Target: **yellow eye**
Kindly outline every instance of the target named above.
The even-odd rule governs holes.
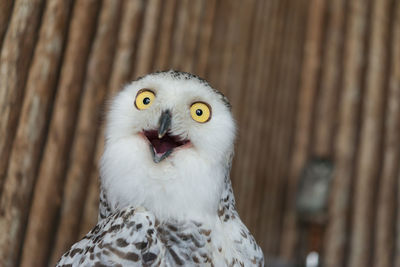
[[[192,104],[190,108],[191,117],[196,121],[202,123],[204,123],[210,120],[211,116],[211,109],[209,105],[203,102],[197,102],[193,104]]]
[[[155,94],[151,91],[147,89],[142,89],[137,93],[135,101],[135,105],[137,109],[142,110],[149,108],[152,104],[155,97]]]

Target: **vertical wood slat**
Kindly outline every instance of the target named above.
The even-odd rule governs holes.
[[[190,6],[192,2],[188,0],[181,0],[176,6],[176,12],[175,16],[176,16],[174,25],[174,29],[172,33],[172,45],[170,50],[171,52],[170,59],[170,66],[175,69],[178,69],[182,71],[181,66],[179,65],[183,57],[182,55],[183,51],[184,40],[185,26],[188,22],[188,11]]]
[[[280,127],[275,123],[279,116],[274,110],[276,106],[282,104],[277,96],[282,92],[279,88],[279,83],[278,78],[283,70],[283,65],[279,64],[282,55],[281,50],[284,45],[283,34],[285,23],[281,15],[288,1],[270,2],[265,8],[265,12],[268,18],[261,29],[269,34],[264,34],[267,41],[262,49],[264,52],[259,55],[265,58],[264,64],[259,67],[262,77],[254,86],[262,89],[262,93],[258,98],[259,105],[257,111],[259,117],[255,128],[259,133],[258,140],[254,140],[252,145],[255,153],[261,156],[252,162],[257,162],[251,168],[255,168],[253,187],[252,191],[256,191],[259,187],[265,194],[251,194],[251,201],[246,201],[247,203],[247,213],[250,218],[249,223],[255,236],[260,236],[262,233],[269,237],[258,242],[263,246],[265,255],[273,255],[276,248],[273,244],[277,245],[278,231],[270,231],[271,221],[265,222],[264,228],[259,226],[259,222],[262,221],[262,214],[269,213],[273,209],[273,205],[275,194],[273,170],[275,169],[273,158],[277,157],[275,148],[278,143],[272,143],[272,139],[276,142],[275,130],[279,130]],[[250,150],[246,156],[248,159],[252,153]],[[271,178],[267,181],[262,178],[267,176]],[[252,202],[254,206],[248,206]],[[271,140],[271,142],[267,142],[264,140]],[[271,160],[266,161],[267,157]],[[255,40],[258,39],[256,34]]]
[[[171,0],[167,1],[163,1],[163,10],[161,16],[162,16],[158,36],[158,38],[155,61],[153,68],[156,70],[164,70],[168,68],[169,64],[169,60],[171,52],[172,35],[173,29],[173,24],[177,7],[176,0]]]
[[[99,1],[79,1],[74,5],[73,18],[69,30],[67,47],[65,53],[58,89],[55,100],[55,104],[51,120],[43,157],[39,170],[38,179],[35,188],[35,192],[32,206],[25,240],[21,265],[30,266],[34,265],[39,266],[44,264],[44,260],[47,255],[48,247],[50,241],[53,234],[51,231],[54,227],[52,218],[56,214],[58,205],[60,204],[61,198],[63,175],[66,165],[66,157],[68,151],[78,106],[79,99],[86,67],[86,61],[91,42],[91,38],[95,26],[97,9],[99,5]],[[41,215],[44,211],[45,215],[42,217],[36,217]],[[38,253],[31,257],[33,251]],[[43,232],[38,232],[37,229],[43,229]],[[43,217],[48,218],[48,220],[43,219]]]
[[[384,111],[385,81],[386,65],[388,61],[388,55],[386,54],[388,37],[389,1],[373,1],[371,21],[372,25],[369,37],[370,47],[368,55],[368,67],[366,75],[366,88],[361,129],[361,134],[360,147],[357,165],[354,195],[352,227],[352,237],[350,245],[351,252],[348,265],[356,267],[362,267],[371,266],[371,261],[372,237],[374,226],[374,209],[376,201],[376,188],[381,162],[382,131]]]
[[[344,265],[346,256],[349,254],[347,245],[350,240],[349,233],[348,217],[350,213],[351,196],[355,167],[355,157],[357,149],[357,142],[358,130],[357,123],[359,118],[358,113],[361,103],[362,86],[361,77],[364,63],[363,58],[365,54],[364,47],[366,16],[366,8],[365,1],[361,0],[354,0],[349,3],[348,9],[348,24],[346,28],[343,61],[343,88],[341,96],[340,104],[338,128],[335,144],[335,155],[334,159],[335,165],[331,189],[327,230],[324,242],[324,266],[331,267]]]
[[[146,74],[151,71],[152,64],[153,60],[153,50],[155,46],[157,30],[159,18],[161,10],[161,0],[149,0],[145,2],[147,3],[146,8],[144,16],[143,27],[142,33],[139,39],[137,55],[133,72],[131,78],[135,79]]]
[[[326,36],[323,49],[322,62],[321,79],[318,99],[316,104],[315,125],[315,138],[312,145],[312,149],[314,154],[319,157],[326,158],[332,156],[334,130],[335,126],[337,109],[337,100],[341,90],[341,58],[343,47],[344,18],[345,6],[345,1],[341,0],[329,1],[327,9],[329,13],[326,32]]]
[[[264,83],[271,83],[271,87],[276,89],[271,91],[275,93],[267,98],[272,97],[271,102],[271,119],[265,123],[263,132],[271,132],[271,139],[265,153],[265,158],[271,159],[269,164],[263,164],[264,166],[260,171],[258,177],[266,176],[270,179],[263,179],[257,182],[259,186],[263,185],[264,190],[263,198],[259,201],[262,203],[260,209],[259,214],[271,214],[268,217],[281,218],[283,213],[283,206],[279,196],[282,196],[288,169],[287,167],[287,160],[290,156],[292,132],[287,130],[293,128],[294,117],[297,99],[297,95],[293,89],[298,85],[298,81],[301,66],[300,59],[303,48],[296,43],[296,40],[301,40],[305,33],[300,29],[304,28],[303,19],[305,18],[304,9],[300,8],[305,3],[299,0],[294,7],[291,1],[281,1],[283,15],[289,9],[291,10],[287,14],[288,19],[278,18],[283,22],[281,36],[275,46],[279,53],[275,53],[274,59],[269,66],[271,70],[271,77],[265,80]],[[257,236],[268,236],[264,249],[265,253],[269,253],[272,255],[278,255],[281,234],[280,227],[281,223],[280,219],[271,220],[261,215],[260,220],[261,229]],[[277,66],[280,62],[283,66],[276,73],[271,66]],[[275,81],[274,83],[269,82],[271,78]],[[290,38],[283,38],[290,35]],[[269,199],[265,196],[270,195]]]
[[[391,35],[392,37],[390,44],[390,61],[388,89],[385,122],[383,152],[384,150],[382,171],[380,177],[377,207],[377,211],[375,215],[376,219],[374,253],[375,257],[372,266],[381,267],[387,267],[394,266],[393,258],[393,253],[395,250],[396,234],[395,225],[396,219],[399,220],[399,215],[396,216],[396,187],[400,184],[398,179],[399,171],[400,149],[400,11],[400,4],[398,3],[392,6],[397,13],[394,18]]]
[[[0,52],[2,47],[3,39],[4,37],[8,27],[10,18],[12,14],[12,10],[14,2],[13,0],[2,0],[4,1],[0,2]]]
[[[211,41],[213,48],[210,52],[210,56],[208,60],[208,65],[206,71],[207,77],[214,86],[225,94],[229,99],[233,107],[237,107],[233,111],[236,118],[240,120],[239,116],[240,102],[237,101],[239,97],[233,97],[239,93],[237,88],[243,85],[242,82],[246,71],[236,72],[241,66],[243,71],[249,59],[248,47],[249,49],[252,30],[250,25],[254,19],[254,8],[256,4],[256,0],[250,0],[245,3],[238,1],[225,1],[217,2],[216,12],[214,25],[213,35]],[[239,61],[246,62],[246,64],[234,64]],[[231,60],[235,57],[235,61]]]
[[[68,24],[69,12],[73,1],[54,2],[48,2],[39,36],[38,43],[35,50],[26,86],[26,94],[22,106],[21,116],[10,157],[9,165],[4,187],[4,191],[1,197],[1,210],[4,210],[3,215],[0,219],[0,225],[1,231],[9,233],[6,240],[2,240],[2,251],[7,254],[7,261],[2,254],[2,266],[16,265],[18,253],[20,247],[29,206],[29,201],[40,156],[40,151],[44,140],[48,114],[50,109],[59,70],[65,36]]]
[[[400,158],[399,142],[400,128],[400,51],[400,4],[394,0],[389,8],[393,8],[393,21],[390,34],[390,54],[389,58],[390,64],[389,70],[387,104],[386,110],[384,147],[383,164],[379,188],[376,218],[377,218],[376,226],[374,250],[375,254],[373,266],[384,267],[395,266],[399,266],[400,262],[395,263],[399,255],[396,249],[396,235],[392,235],[396,230],[396,220],[400,219],[398,212],[396,216],[396,191],[399,196],[399,192],[397,188],[400,184],[398,179],[399,171],[398,163]],[[393,258],[393,251],[395,256]]]
[[[196,60],[197,64],[196,64],[194,72],[201,77],[205,77],[206,73],[207,61],[209,56],[211,39],[214,23],[216,4],[217,0],[207,0],[205,6],[203,10],[201,22],[201,28],[199,34],[199,39],[197,52],[196,56]]]
[[[263,177],[258,175],[263,167],[268,164],[261,158],[251,160],[249,156],[253,154],[261,155],[269,153],[267,142],[263,142],[264,138],[272,138],[271,131],[262,131],[271,124],[272,114],[273,97],[277,92],[269,89],[276,85],[272,77],[273,73],[277,73],[280,68],[269,68],[273,63],[279,53],[276,45],[280,40],[279,36],[281,32],[279,13],[283,2],[270,2],[260,1],[260,6],[256,6],[256,13],[254,22],[255,26],[252,36],[254,46],[251,47],[251,51],[249,64],[255,67],[249,69],[249,73],[253,73],[252,77],[244,87],[254,88],[252,94],[245,94],[243,102],[247,106],[252,106],[253,108],[244,110],[242,120],[246,120],[247,124],[242,124],[245,129],[254,128],[252,135],[246,134],[247,138],[242,138],[241,146],[242,150],[243,164],[241,177],[251,177],[249,180],[241,178],[241,183],[240,190],[246,190],[241,194],[243,198],[238,200],[241,214],[252,232],[257,233],[257,225],[260,218],[252,210],[259,210],[260,200],[261,196],[252,194],[262,183],[258,183],[257,178]],[[265,59],[262,61],[258,60],[259,56]],[[269,80],[269,86],[266,86],[266,80]],[[266,29],[269,34],[262,34]],[[245,199],[252,199],[249,201],[242,201]],[[269,50],[264,48],[269,46]]]
[[[180,54],[184,55],[180,60],[180,64],[174,67],[188,72],[192,72],[195,64],[195,55],[196,47],[198,44],[198,35],[201,25],[201,14],[204,7],[207,3],[203,0],[199,0],[197,1],[191,2],[187,15],[189,19],[185,24],[184,35],[182,50]]]
[[[18,121],[26,79],[28,74],[28,70],[38,32],[38,27],[40,20],[41,11],[44,5],[44,0],[19,0],[14,3],[13,15],[9,24],[2,46],[0,57],[0,158],[0,191],[1,193],[7,169],[8,161]]]
[[[177,10],[176,15],[174,31],[172,33],[172,43],[170,61],[170,68],[188,72],[193,72],[194,66],[197,64],[195,54],[198,47],[198,33],[202,26],[201,23],[201,15],[207,2],[202,0],[198,1],[190,1],[182,0],[176,6]]]
[[[321,47],[322,31],[322,23],[325,6],[325,0],[313,0],[309,6],[310,10],[308,23],[307,36],[305,42],[304,60],[301,77],[301,81],[297,112],[296,127],[296,133],[294,137],[294,144],[290,166],[290,170],[286,194],[286,207],[283,224],[285,230],[282,237],[280,249],[280,255],[285,259],[290,260],[294,258],[297,241],[297,235],[296,216],[294,206],[294,199],[297,189],[297,180],[301,170],[308,156],[309,139],[311,124],[311,115],[313,107],[316,89],[316,76],[318,73],[319,63],[319,56]]]
[[[226,95],[227,93],[221,83],[222,77],[222,72],[227,70],[222,67],[222,58],[225,52],[230,50],[226,47],[232,42],[225,42],[229,37],[229,24],[232,20],[226,19],[230,16],[234,16],[234,11],[238,9],[234,8],[235,1],[217,1],[215,9],[215,15],[214,28],[212,33],[210,42],[213,49],[210,50],[210,54],[207,65],[205,75],[211,85],[221,91]],[[225,40],[220,38],[221,35],[224,35],[226,39]]]
[[[246,129],[255,125],[256,117],[261,115],[256,113],[257,107],[256,102],[260,94],[261,88],[257,88],[253,85],[260,77],[258,70],[257,59],[257,52],[260,51],[260,42],[252,42],[250,47],[249,62],[249,69],[248,71],[254,74],[253,79],[246,80],[245,87],[256,88],[252,94],[245,94],[242,100],[242,105],[248,106],[253,104],[253,108],[243,110],[242,117],[242,123],[238,125],[243,129]],[[245,222],[248,222],[246,214],[242,214],[246,212],[246,202],[240,200],[250,197],[253,179],[244,179],[241,177],[254,177],[254,169],[250,168],[251,160],[244,156],[237,164],[241,172],[236,173],[239,179],[233,181],[233,188],[240,198],[236,200],[236,205],[240,214]],[[263,1],[256,1],[255,5],[254,20],[256,26],[251,29],[251,41],[262,31],[261,21],[262,23],[264,16],[261,15],[263,5]],[[258,132],[252,132],[252,133],[241,138],[241,143],[235,152],[240,155],[246,155],[255,147],[251,147],[252,140],[257,139]],[[227,56],[224,57],[224,61],[230,61],[229,51]]]
[[[114,41],[117,37],[120,18],[122,1],[108,0],[103,2],[102,12],[100,13],[99,24],[91,51],[83,93],[81,97],[81,106],[75,131],[66,179],[64,187],[63,201],[61,207],[60,221],[53,250],[50,264],[54,266],[61,256],[78,238],[79,222],[82,212],[82,208],[81,204],[85,198],[86,189],[89,181],[89,176],[91,169],[91,163],[95,148],[98,131],[101,121],[101,115],[110,75],[113,65],[114,50],[115,43]]]
[[[399,91],[400,85],[400,46],[397,44],[400,44],[400,4],[397,0],[395,3],[394,10],[393,27],[392,25],[393,32],[392,49],[391,74],[389,80],[389,86],[391,93],[395,90]],[[394,231],[395,233],[393,255],[393,266],[400,267],[400,202],[400,173],[397,173],[396,177],[397,183],[395,190],[396,190],[396,214],[396,220],[394,223]],[[389,214],[383,214],[382,222],[387,218],[390,220]],[[387,252],[383,252],[382,257],[384,259]],[[378,227],[381,226],[379,219],[378,221]],[[385,236],[385,232],[382,232],[381,236]],[[380,242],[379,240],[376,242]]]
[[[106,98],[109,100],[120,90],[125,83],[130,82],[137,41],[140,34],[140,26],[143,19],[144,5],[144,1],[127,1],[124,6],[122,18],[113,65],[109,86]],[[88,177],[89,181],[83,212],[79,228],[79,236],[82,237],[96,224],[99,204],[99,167],[98,163],[103,152],[104,142],[104,128],[105,114],[103,115],[103,124],[100,129],[97,139],[95,152],[92,160],[90,164],[91,171]],[[103,110],[104,113],[107,111],[107,102]]]

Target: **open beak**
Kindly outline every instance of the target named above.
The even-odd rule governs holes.
[[[153,157],[153,161],[156,163],[160,162],[169,156],[170,156],[174,149],[189,143],[189,140],[181,140],[180,136],[175,136],[169,133],[170,128],[171,124],[171,113],[168,109],[162,112],[159,121],[159,125],[157,130],[146,130],[143,132],[145,136],[148,140],[150,144],[150,149]]]

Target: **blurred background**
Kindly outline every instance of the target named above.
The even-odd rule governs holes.
[[[231,176],[240,215],[264,251],[267,266],[326,266],[383,267],[400,266],[400,205],[399,185],[400,121],[400,0],[226,0],[0,0],[0,266],[53,266],[62,253],[89,231],[96,223],[98,204],[98,161],[103,149],[103,119],[106,108],[105,102],[131,80],[154,70],[176,69],[194,73],[206,79],[230,99],[240,129]]]

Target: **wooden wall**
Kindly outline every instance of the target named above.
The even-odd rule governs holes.
[[[0,0],[0,266],[40,266],[53,265],[67,248],[96,224],[98,201],[98,161],[103,149],[102,119],[105,111],[105,101],[117,92],[127,82],[151,71],[172,68],[195,73],[205,78],[230,99],[239,127],[239,133],[232,175],[239,213],[262,247],[269,263],[272,258],[301,263],[308,251],[317,250],[325,266],[383,267],[400,266],[400,196],[399,192],[400,130],[400,1],[393,0],[93,0]],[[325,221],[319,222],[310,235],[317,245],[306,247],[303,242],[304,230],[299,220],[295,204],[300,175],[309,159],[327,159],[334,165]]]

